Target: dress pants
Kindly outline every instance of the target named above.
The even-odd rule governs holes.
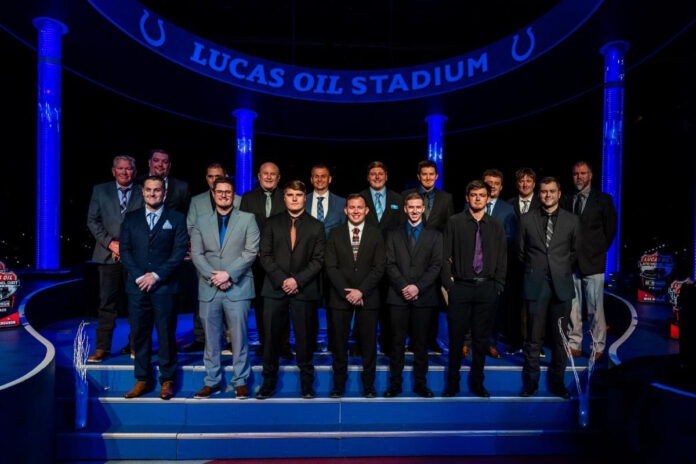
[[[604,309],[604,291],[605,275],[601,273],[579,277],[574,273],[573,278],[576,292],[576,296],[572,301],[570,317],[570,323],[569,344],[572,349],[582,350],[583,328],[583,302],[586,307],[589,330],[596,353],[604,352],[606,343],[606,323]]]
[[[403,379],[403,372],[405,361],[405,346],[410,326],[411,330],[410,344],[414,353],[413,371],[414,375],[414,386],[426,386],[427,382],[428,362],[428,355],[426,342],[428,334],[428,324],[435,309],[431,307],[418,307],[410,304],[408,305],[390,305],[389,309],[391,318],[390,323],[392,330],[392,342],[390,360],[390,386],[401,387]]]
[[[312,312],[316,312],[318,308],[318,301],[314,300],[309,301],[297,299],[294,295],[281,298],[264,297],[264,323],[265,333],[264,340],[263,369],[264,385],[275,387],[278,378],[279,360],[286,328],[291,317],[295,338],[296,360],[300,373],[301,388],[311,388],[314,382],[313,345],[311,338],[312,334],[311,324]]]
[[[449,352],[448,375],[448,385],[458,387],[460,380],[460,373],[464,340],[467,333],[471,333],[472,347],[472,362],[469,377],[470,386],[477,387],[483,387],[485,361],[490,345],[490,337],[495,316],[497,296],[495,280],[486,280],[479,282],[455,281],[449,291],[449,303],[447,317],[450,343]]]
[[[153,326],[156,330],[158,342],[158,362],[161,382],[174,380],[177,367],[176,331],[177,315],[175,308],[176,295],[172,293],[142,293],[129,293],[129,317],[131,326],[132,340],[131,349],[135,350],[134,372],[136,380],[150,382],[152,375],[151,363],[152,347],[152,336]]]
[[[127,274],[121,263],[116,263],[112,264],[100,264],[97,266],[99,281],[99,307],[97,311],[96,349],[101,349],[107,352],[112,352],[111,348],[113,333],[115,329],[119,306],[125,301],[125,283],[127,278]]]
[[[329,308],[333,315],[333,327],[334,331],[333,342],[336,349],[333,353],[333,372],[334,388],[345,389],[347,378],[348,356],[348,345],[351,322],[355,313],[355,323],[360,328],[356,342],[360,350],[363,368],[361,378],[364,388],[373,388],[376,372],[376,350],[378,309],[367,309],[356,306],[352,306],[348,309]]]
[[[254,285],[257,290],[257,294],[252,304],[254,309],[255,320],[259,342],[263,347],[266,333],[264,312],[265,298],[261,294],[261,290],[263,286],[265,278],[265,272],[261,265],[259,260],[257,258],[252,267],[254,278]],[[290,323],[288,318],[287,324],[283,330],[283,334],[281,350],[286,350],[291,351],[290,342]]]

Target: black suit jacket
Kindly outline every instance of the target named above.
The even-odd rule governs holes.
[[[507,200],[507,201],[513,208],[519,224],[519,219],[522,214],[521,213],[519,203],[519,196],[517,195]],[[527,212],[533,211],[532,210],[540,207],[541,203],[537,195],[532,195],[530,204]]]
[[[523,297],[527,300],[535,300],[539,298],[545,280],[551,279],[554,292],[557,298],[563,301],[571,300],[575,295],[575,289],[572,275],[581,236],[578,217],[562,208],[558,208],[558,214],[549,248],[545,247],[546,217],[541,208],[539,208],[521,216],[518,238],[518,255],[523,264]]]
[[[355,288],[360,290],[363,294],[364,309],[380,309],[381,303],[378,287],[385,270],[386,260],[383,235],[377,227],[365,223],[361,236],[357,260],[354,260],[348,223],[337,227],[332,230],[327,243],[326,258],[326,270],[330,284],[327,302],[329,307],[339,309],[348,309],[352,307],[345,297],[346,293],[345,288]]]
[[[385,237],[388,231],[397,229],[405,220],[405,215],[403,211],[403,197],[399,194],[389,189],[385,189],[386,193],[385,208],[381,220],[378,219],[371,191],[369,188],[359,192],[365,199],[369,212],[366,217],[366,223],[370,224],[380,229]]]
[[[287,295],[282,289],[282,282],[289,277],[294,277],[298,284],[299,293],[293,296],[299,300],[310,301],[320,299],[319,282],[318,278],[324,262],[326,240],[323,223],[303,211],[296,223],[296,241],[294,250],[291,250],[290,237],[291,218],[289,214],[285,212],[268,218],[262,232],[259,252],[261,265],[266,273],[261,294],[265,297],[282,298]]]
[[[164,203],[170,210],[174,210],[182,213],[186,215],[188,210],[191,199],[191,195],[188,183],[182,180],[176,178],[170,175],[166,179],[167,190]],[[142,188],[144,181],[147,176],[140,176],[138,181]]]
[[[265,208],[266,196],[264,191],[261,187],[257,187],[247,192],[242,195],[240,206],[240,210],[254,214],[260,231],[262,231],[267,220],[265,212]],[[277,188],[272,192],[271,199],[272,203],[270,217],[286,211],[283,196],[284,194],[282,188]]]
[[[435,189],[435,196],[433,200],[433,206],[427,219],[427,221],[424,217],[425,225],[428,229],[436,229],[440,231],[443,231],[448,220],[454,213],[454,206],[453,199],[451,194],[442,190]],[[419,188],[412,188],[401,193],[402,198],[406,198],[407,195],[412,192],[418,192]]]
[[[581,275],[604,274],[605,270],[607,252],[613,241],[617,230],[618,216],[611,195],[594,189],[590,189],[585,205],[579,218],[582,241],[581,247],[577,251],[577,268]],[[562,205],[569,211],[573,212],[573,195],[567,195]]]
[[[386,244],[386,271],[390,284],[387,291],[386,302],[392,305],[401,305],[412,304],[419,307],[433,307],[439,305],[439,281],[443,257],[443,246],[442,235],[439,231],[431,229],[422,229],[415,246],[411,251],[406,224],[388,233]],[[412,302],[405,300],[400,291],[409,284],[415,284],[419,290],[418,299]]]

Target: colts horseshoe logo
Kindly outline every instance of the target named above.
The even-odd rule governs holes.
[[[165,31],[163,25],[163,21],[160,19],[157,20],[157,24],[159,28],[160,33],[160,37],[156,40],[150,37],[145,28],[145,24],[150,15],[148,11],[144,10],[143,16],[141,17],[140,24],[140,31],[143,37],[148,43],[154,47],[158,47],[165,43]]]

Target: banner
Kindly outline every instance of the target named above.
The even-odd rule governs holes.
[[[15,306],[15,300],[17,291],[20,285],[20,281],[15,273],[7,269],[4,262],[0,261],[0,328],[15,327],[20,325],[20,320],[18,310]]]

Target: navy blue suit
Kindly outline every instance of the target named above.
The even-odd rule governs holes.
[[[328,238],[330,231],[335,227],[346,222],[346,216],[344,210],[346,203],[346,199],[331,192],[329,194],[328,211],[325,204],[325,213],[323,222],[326,236]],[[306,198],[305,209],[306,212],[311,215],[311,210],[313,202],[313,198],[314,192],[308,194]]]
[[[188,233],[184,214],[169,209],[165,206],[158,221],[151,231],[148,226],[145,207],[126,213],[121,227],[120,242],[121,261],[128,274],[126,285],[129,303],[129,314],[132,337],[132,348],[135,352],[134,368],[136,380],[150,382],[151,376],[152,331],[154,326],[157,330],[160,382],[174,380],[177,365],[176,348],[176,324],[177,312],[174,304],[176,295],[179,290],[178,272],[187,251],[188,243]],[[148,292],[141,291],[136,282],[139,277],[152,271],[159,276],[159,280],[153,289]]]

